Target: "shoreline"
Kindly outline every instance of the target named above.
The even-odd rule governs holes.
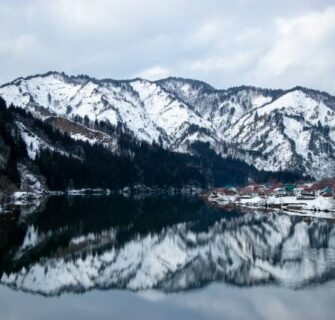
[[[18,208],[23,207],[33,206],[44,200],[45,200],[51,197],[84,197],[86,196],[99,197],[115,195],[120,195],[125,197],[138,196],[150,196],[163,194],[176,195],[180,194],[183,195],[198,195],[204,190],[199,188],[190,186],[186,186],[182,188],[177,188],[171,187],[167,188],[151,187],[140,185],[134,186],[116,190],[99,188],[85,188],[62,191],[52,191],[48,190],[38,191],[17,191],[10,194],[8,203],[2,209],[0,206],[0,216],[8,215],[18,210]]]
[[[267,198],[256,196],[248,199],[237,196],[218,195],[214,196],[212,192],[208,192],[202,196],[209,203],[218,207],[230,210],[235,209],[242,211],[248,209],[261,210],[267,213],[271,213],[286,214],[295,216],[317,218],[331,219],[335,220],[335,200],[332,198],[318,196],[313,199],[305,200],[300,200],[293,196],[286,196],[282,197],[268,196]]]

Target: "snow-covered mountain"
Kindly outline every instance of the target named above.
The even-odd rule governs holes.
[[[146,80],[138,79],[129,81],[97,80],[82,76],[72,77],[57,73],[49,73],[45,75],[19,79],[0,88],[0,95],[10,104],[27,109],[40,118],[45,119],[51,116],[64,117],[71,120],[76,116],[83,118],[87,116],[91,121],[106,121],[115,126],[122,124],[135,134],[138,139],[150,142],[155,141],[162,141],[163,145],[176,149],[183,147],[190,136],[189,131],[196,127],[195,133],[199,132],[195,139],[200,139],[202,129],[205,133],[205,141],[215,140],[215,132],[211,127],[211,123],[204,119],[178,98],[157,84]]]
[[[259,170],[300,172],[318,178],[335,175],[335,97],[325,93],[299,87],[288,90],[272,90],[249,87],[238,87],[225,90],[218,90],[203,82],[178,78],[169,78],[154,82],[142,79],[118,81],[108,79],[98,80],[85,76],[69,76],[63,73],[49,72],[49,73],[17,79],[0,87],[0,94],[8,103],[28,110],[41,119],[64,119],[71,122],[78,122],[78,117],[86,118],[86,130],[91,130],[89,135],[77,130],[68,132],[76,139],[83,139],[113,144],[113,139],[102,138],[94,132],[89,124],[98,121],[105,121],[116,127],[121,125],[131,131],[139,140],[154,141],[173,151],[191,152],[191,144],[197,141],[208,142],[213,149],[224,157],[233,156],[253,165]]]
[[[319,220],[308,222],[289,216],[252,212],[233,219],[217,221],[206,230],[196,231],[192,229],[192,224],[182,223],[165,228],[161,232],[142,235],[136,234],[119,247],[118,242],[118,230],[114,228],[97,234],[91,233],[72,238],[67,245],[62,245],[62,250],[48,258],[42,258],[18,271],[3,273],[0,278],[0,282],[20,290],[49,295],[55,295],[68,291],[78,292],[96,288],[124,288],[135,290],[156,289],[168,292],[186,290],[200,287],[214,281],[224,281],[240,286],[248,286],[266,284],[276,284],[293,288],[297,288],[334,278],[335,225]],[[24,259],[37,247],[42,247],[61,233],[61,229],[40,234],[36,228],[30,226],[23,241],[14,258],[14,262],[18,259]]]
[[[233,155],[260,169],[276,171],[285,170],[295,170],[307,173],[315,177],[333,176],[335,172],[334,151],[335,143],[335,98],[326,93],[298,87],[286,91],[282,90],[271,90],[249,87],[239,87],[226,90],[216,90],[205,84],[197,81],[169,78],[158,82],[166,89],[170,91],[192,106],[206,120],[210,121],[220,140],[226,147],[220,152]]]

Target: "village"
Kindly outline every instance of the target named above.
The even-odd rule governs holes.
[[[322,181],[306,183],[307,182],[286,184],[278,183],[259,184],[253,183],[243,187],[226,186],[222,188],[216,188],[207,194],[207,200],[211,203],[221,207],[229,209],[236,208],[256,208],[264,210],[269,210],[287,213],[293,215],[301,215],[335,219],[335,180],[328,179]]]

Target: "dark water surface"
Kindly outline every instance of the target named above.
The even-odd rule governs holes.
[[[0,319],[134,319],[223,319],[333,319],[335,312],[335,225],[331,220],[311,219],[251,211],[246,213],[230,212],[210,207],[197,197],[161,196],[141,198],[125,198],[121,196],[107,197],[54,197],[31,208],[24,208],[21,213],[0,221]]]

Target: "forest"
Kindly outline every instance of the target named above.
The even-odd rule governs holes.
[[[93,124],[99,129],[110,134],[117,134],[118,148],[113,151],[108,147],[98,143],[94,144],[87,142],[72,139],[68,134],[61,132],[46,122],[36,118],[30,113],[22,109],[11,106],[7,107],[4,100],[0,98],[0,153],[2,161],[0,174],[7,177],[20,188],[20,179],[18,171],[18,163],[23,163],[45,179],[47,185],[50,190],[63,190],[76,188],[103,188],[118,189],[139,184],[151,187],[167,188],[171,187],[180,188],[187,186],[199,187],[203,188],[230,184],[235,185],[243,185],[250,179],[261,182],[265,182],[271,180],[294,181],[302,177],[298,174],[283,172],[276,173],[260,171],[242,161],[231,158],[223,158],[215,153],[206,143],[196,143],[190,146],[193,155],[169,151],[156,143],[150,144],[136,139],[131,133],[118,127],[114,128],[109,124],[101,122]],[[54,148],[41,148],[33,160],[28,157],[27,146],[21,137],[17,122],[22,123],[39,137]],[[86,122],[78,118],[78,122]]]

